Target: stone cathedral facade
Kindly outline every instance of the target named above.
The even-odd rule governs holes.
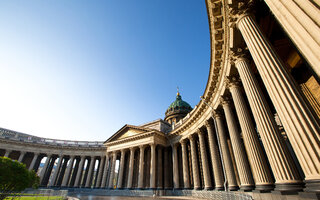
[[[320,65],[320,3],[316,0],[206,0],[211,43],[211,63],[208,67],[209,75],[201,101],[192,109],[189,104],[183,101],[179,93],[166,112],[165,120],[160,119],[138,126],[126,125],[104,142],[57,140],[37,137],[5,129],[0,129],[0,154],[22,162],[31,170],[38,171],[42,187],[77,188],[96,188],[102,191],[134,190],[173,191],[169,194],[199,194],[185,191],[201,191],[205,194],[221,193],[236,194],[245,194],[255,199],[289,198],[302,199],[315,199],[320,198]],[[48,157],[39,171],[40,162],[44,157]]]

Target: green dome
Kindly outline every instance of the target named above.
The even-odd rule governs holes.
[[[165,116],[167,116],[174,113],[187,113],[191,111],[192,109],[192,108],[187,102],[183,101],[179,93],[177,93],[176,100],[172,103],[170,105],[167,110],[165,114],[167,115]]]

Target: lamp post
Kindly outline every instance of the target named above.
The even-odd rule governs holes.
[[[227,190],[227,179],[224,165],[224,161],[222,157],[221,147],[220,142],[218,135],[219,134],[216,134],[219,150],[220,154],[220,158],[222,163],[222,167],[225,181],[224,182],[224,186],[226,192]],[[212,112],[214,112],[214,108],[209,104],[206,101],[203,97],[204,96],[200,96],[200,98],[206,105],[212,109]],[[215,118],[214,121],[215,129],[216,133],[218,133],[217,126]]]

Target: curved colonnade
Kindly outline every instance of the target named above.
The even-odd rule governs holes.
[[[49,157],[40,176],[43,185],[50,186],[114,188],[187,189],[206,190],[253,191],[263,192],[274,191],[296,193],[302,191],[320,194],[320,135],[318,106],[300,89],[261,27],[252,13],[252,5],[257,1],[206,0],[209,21],[211,44],[211,65],[206,89],[199,104],[168,133],[160,130],[132,127],[125,128],[141,129],[141,133],[122,139],[118,132],[105,142],[93,145],[61,146],[28,143],[28,147],[36,149],[31,152],[23,148],[25,141],[15,141],[8,139],[1,139],[1,149],[5,150],[4,156],[14,157],[11,151],[22,151],[14,158],[23,162],[29,159],[27,166],[36,170],[39,158],[45,154]],[[281,0],[265,0],[266,4],[314,72],[316,79],[319,80],[318,66],[319,56],[314,54],[320,49],[319,35],[319,6],[315,1]],[[61,169],[51,175],[53,177],[48,182],[54,160],[59,157],[58,165]],[[82,172],[84,160],[87,160],[88,167]],[[95,160],[99,160],[98,168],[93,167]],[[35,153],[32,157],[25,159],[30,152]],[[75,164],[67,166],[67,160]],[[304,43],[300,41],[303,33]],[[293,18],[293,12],[298,16]],[[305,23],[299,19],[304,18]]]

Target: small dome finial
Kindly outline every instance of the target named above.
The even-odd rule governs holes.
[[[179,89],[178,85],[177,88],[177,96],[180,96]]]

